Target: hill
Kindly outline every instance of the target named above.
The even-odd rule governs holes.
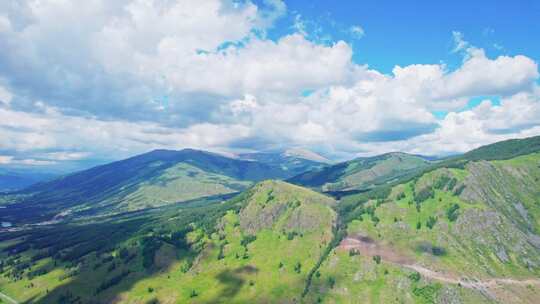
[[[254,186],[239,196],[225,203],[193,208],[181,207],[177,212],[169,206],[159,212],[120,217],[112,221],[82,225],[58,226],[31,232],[22,231],[2,239],[3,255],[8,254],[3,272],[7,275],[0,277],[0,286],[5,293],[16,295],[19,301],[30,301],[34,303],[91,302],[109,302],[113,300],[132,303],[164,303],[168,302],[219,303],[275,302],[299,301],[310,273],[324,255],[333,238],[337,222],[333,199],[307,189],[278,181],[265,181]]]
[[[22,302],[43,303],[97,303],[109,302],[130,303],[339,303],[536,303],[540,284],[540,149],[531,148],[517,150],[507,145],[534,147],[534,139],[505,143],[497,158],[454,158],[431,164],[420,171],[337,200],[309,189],[281,181],[262,181],[225,202],[218,198],[197,200],[103,217],[62,222],[58,224],[4,229],[0,232],[0,290]]]
[[[402,153],[389,153],[372,157],[360,158],[336,164],[305,172],[291,178],[288,181],[295,184],[319,189],[322,191],[336,191],[363,190],[392,181],[398,178],[418,172],[422,169],[428,167],[431,162],[419,156]]]
[[[7,208],[0,209],[1,216],[10,221],[16,221],[22,218],[29,220],[46,220],[60,216],[91,215],[132,211],[201,198],[235,193],[247,188],[254,182],[269,178],[280,178],[285,175],[283,169],[258,162],[228,158],[217,154],[189,149],[179,151],[157,150],[130,158],[67,175],[48,182],[40,183],[2,198]]]
[[[504,149],[494,157],[479,158],[478,154],[501,147],[500,143],[473,151],[460,159],[459,166],[437,166],[403,183],[369,192],[342,198],[338,210],[344,225],[344,238],[320,267],[321,276],[314,279],[307,300],[314,301],[320,298],[325,302],[354,303],[358,301],[388,303],[396,300],[415,303],[535,303],[540,286],[540,203],[538,194],[540,187],[540,154],[537,149],[515,149],[507,146],[514,144],[531,147],[537,138],[501,143],[513,156],[508,158]]]
[[[495,143],[494,144],[486,145],[468,152],[459,158],[463,158],[469,160],[497,160],[508,159],[527,154],[536,152],[540,150],[540,136],[539,136],[520,139],[512,139]]]

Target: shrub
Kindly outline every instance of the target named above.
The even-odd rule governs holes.
[[[457,180],[456,178],[452,178],[447,185],[447,189],[449,190],[453,190],[456,184],[457,184]]]
[[[360,252],[356,249],[350,249],[349,252],[349,256],[355,256],[360,254]]]
[[[287,235],[287,240],[293,240],[296,235],[298,235],[298,233],[293,231],[292,232],[288,232]]]
[[[372,206],[368,206],[365,210],[367,214],[371,215],[369,216],[374,216],[374,213],[376,209],[376,207]]]
[[[418,297],[422,299],[422,302],[427,303],[435,303],[436,297],[439,290],[441,286],[440,284],[431,284],[421,287],[414,287],[413,290],[413,294]]]
[[[371,219],[375,226],[380,222],[380,220],[376,215],[372,215],[371,218]]]
[[[409,274],[408,278],[412,281],[414,282],[418,282],[420,280],[421,276],[419,272],[414,272],[410,274]]]
[[[429,187],[427,187],[417,192],[415,190],[414,195],[414,199],[417,203],[421,203],[431,198],[433,198],[435,193],[434,192],[433,188]]]
[[[120,283],[124,277],[125,278],[128,274],[129,276],[130,271],[128,270],[124,270],[123,272],[100,284],[96,290],[96,294]]]
[[[430,216],[426,222],[426,226],[430,229],[432,229],[436,223],[437,222],[437,218],[433,216]]]
[[[224,243],[220,244],[219,249],[219,250],[217,258],[219,260],[223,259],[225,257],[224,254],[224,245],[225,245]]]
[[[248,244],[256,240],[256,236],[254,235],[246,235],[248,236],[244,236],[241,241],[241,245],[245,247],[247,247]]]
[[[119,250],[119,257],[124,260],[129,257],[129,250],[128,252],[127,248],[123,247],[123,248]]]
[[[452,222],[456,221],[458,217],[459,213],[459,208],[461,207],[457,204],[455,203],[447,209],[446,214],[448,219]]]
[[[154,237],[145,237],[141,242],[142,247],[143,263],[143,267],[147,269],[153,266],[154,262],[154,256],[156,252],[161,246],[162,244],[160,240]]]
[[[374,257],[373,255],[373,260],[377,263],[375,264],[380,264],[381,262],[381,256],[379,255],[375,255]]]
[[[330,276],[328,279],[328,284],[331,289],[333,289],[335,285],[336,282],[334,277]]]
[[[192,260],[188,259],[184,264],[183,263],[180,269],[182,273],[187,273],[191,268],[192,264]]]
[[[457,188],[453,190],[454,195],[458,196],[462,193],[465,188],[465,184],[462,184],[457,187]]]
[[[300,273],[301,272],[301,268],[302,266],[300,262],[297,262],[294,267],[294,271],[297,273]]]

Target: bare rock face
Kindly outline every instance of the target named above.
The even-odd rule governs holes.
[[[534,221],[527,209],[529,208],[525,203],[525,198],[537,197],[539,191],[538,186],[529,172],[522,168],[516,168],[506,165],[500,165],[485,161],[472,162],[467,165],[468,175],[464,182],[465,187],[459,197],[465,201],[472,202],[481,202],[486,204],[514,223],[517,228],[528,234],[535,233]]]
[[[528,240],[528,236],[513,223],[505,217],[495,211],[476,209],[469,209],[459,216],[452,230],[452,234],[476,250],[481,256],[486,258],[493,254],[503,263],[510,262],[510,255],[514,256],[524,265],[535,268],[540,266],[540,257],[538,249],[533,246]]]
[[[489,172],[494,169],[490,163],[483,161],[479,162],[475,162],[468,164],[467,168],[469,173],[463,184],[465,187],[463,191],[461,192],[460,197],[462,200],[470,202],[488,202],[489,192],[488,194],[489,189],[483,188],[482,181]]]

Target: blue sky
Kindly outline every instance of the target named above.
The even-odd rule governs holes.
[[[78,2],[74,1],[26,0],[0,2],[0,166],[71,170],[160,148],[179,149],[188,147],[229,153],[283,149],[294,147],[309,149],[337,160],[398,150],[417,154],[444,155],[463,152],[481,145],[509,138],[540,135],[540,95],[538,62],[540,58],[540,4],[536,1],[356,1],[206,0],[134,0]]]
[[[487,54],[493,56],[501,54],[529,54],[536,60],[540,59],[540,44],[532,37],[540,37],[540,23],[536,21],[540,16],[540,2],[532,0],[524,1],[489,1],[485,0],[473,1],[342,1],[338,3],[331,1],[287,1],[288,12],[295,12],[276,22],[276,28],[270,31],[269,35],[275,38],[291,31],[291,25],[297,13],[307,20],[313,21],[335,40],[340,39],[352,41],[347,31],[350,26],[359,25],[364,29],[365,34],[360,41],[354,41],[355,54],[353,58],[358,64],[367,64],[376,69],[389,74],[395,65],[406,65],[422,63],[437,63],[442,60],[453,66],[459,64],[461,57],[450,54],[454,46],[451,35],[452,31],[460,31],[478,46],[484,48]]]

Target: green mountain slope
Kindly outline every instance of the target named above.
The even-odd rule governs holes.
[[[159,213],[117,218],[113,221],[96,224],[53,227],[37,231],[21,231],[3,239],[2,245],[5,264],[2,270],[5,276],[0,277],[0,289],[21,301],[31,301],[35,303],[58,303],[64,302],[101,303],[117,300],[128,303],[239,303],[300,301],[307,277],[326,251],[333,238],[337,221],[333,199],[307,189],[278,181],[265,181],[254,186],[241,195],[225,203],[169,211],[163,210]]]
[[[427,160],[418,156],[401,153],[389,153],[373,157],[360,158],[310,171],[300,174],[288,180],[295,184],[319,189],[323,191],[336,191],[361,190],[369,188],[389,182],[403,176],[413,174],[426,167],[431,163]]]
[[[511,139],[484,146],[466,153],[461,157],[470,160],[495,160],[508,159],[527,154],[536,152],[540,150],[540,136],[531,137],[522,139]]]
[[[274,167],[258,162],[234,159],[211,153],[188,149],[179,151],[158,150],[113,163],[96,167],[69,175],[47,182],[34,185],[24,190],[2,198],[3,203],[12,203],[0,211],[0,215],[13,222],[24,218],[28,220],[48,220],[55,216],[93,215],[136,210],[204,197],[234,193],[243,190],[254,182],[268,178],[281,178],[285,173],[278,167]]]
[[[356,303],[361,299],[366,302],[457,303],[536,303],[540,285],[540,232],[538,224],[540,217],[540,153],[533,153],[506,160],[484,161],[471,161],[462,168],[439,168],[424,174],[406,183],[394,186],[385,194],[371,198],[366,194],[351,196],[343,199],[340,204],[346,209],[346,236],[339,247],[335,248],[320,269],[321,276],[313,280],[308,298],[311,302],[321,298],[323,302]]]
[[[280,181],[260,182],[226,202],[219,199],[198,200],[116,215],[0,231],[0,291],[22,302],[41,303],[386,303],[537,303],[540,285],[540,151],[533,148],[511,152],[512,157],[477,159],[455,158],[427,166],[413,176],[403,175],[393,181],[353,195],[344,196],[338,201],[312,190]]]

